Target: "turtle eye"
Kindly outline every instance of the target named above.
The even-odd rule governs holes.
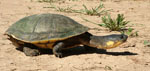
[[[121,35],[120,38],[123,39],[124,37],[124,35]]]
[[[128,36],[123,34],[121,36],[121,40],[122,38],[125,42],[127,40]]]

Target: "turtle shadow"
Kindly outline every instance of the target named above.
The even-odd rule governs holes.
[[[93,54],[94,53],[99,54],[103,54],[117,56],[121,56],[134,55],[139,55],[136,53],[126,51],[122,52],[107,52],[107,51],[103,49],[99,49],[90,47],[89,49],[86,49],[86,47],[80,46],[77,47],[68,49],[66,49],[62,51],[63,55],[63,57],[66,57],[74,55],[88,54]],[[46,55],[44,54],[52,55],[53,54],[52,51],[53,50],[45,49],[40,50],[42,51],[42,56],[43,54]]]
[[[121,56],[134,55],[139,55],[137,53],[127,52],[129,51],[121,52],[107,52],[107,50],[94,48],[90,47],[91,48],[86,49],[86,47],[80,46],[77,47],[68,49],[66,49],[62,51],[63,55],[63,57],[72,56],[70,55],[75,55],[88,54],[96,53],[97,54],[103,54],[117,56]],[[39,49],[41,53],[41,55],[53,55],[53,53],[51,49]],[[21,51],[23,50],[21,50],[17,48],[16,47],[17,50]]]
[[[77,48],[73,48],[66,50],[63,51],[64,55],[64,57],[71,56],[71,55],[75,55],[88,54],[96,53],[97,54],[103,54],[117,56],[121,56],[134,55],[139,55],[137,53],[129,52],[130,51],[118,52],[107,52],[107,50],[94,48],[90,47],[90,50],[86,50],[85,47],[75,47]]]

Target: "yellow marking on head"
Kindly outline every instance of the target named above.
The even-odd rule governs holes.
[[[102,46],[100,45],[96,48],[105,49],[109,49],[114,48],[120,45],[121,44],[123,43],[119,41],[115,43],[116,42],[110,41],[109,40],[106,44],[106,46]]]
[[[108,46],[110,46],[114,45],[114,41],[109,41],[105,44]]]
[[[114,48],[120,45],[121,43],[122,45],[122,42],[118,42],[116,43],[111,47]]]

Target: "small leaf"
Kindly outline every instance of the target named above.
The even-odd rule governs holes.
[[[103,24],[98,24],[99,26],[106,27],[106,24],[102,23]]]
[[[150,46],[150,42],[148,41],[144,41],[144,45],[149,46]]]

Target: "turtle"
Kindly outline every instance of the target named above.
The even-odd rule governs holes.
[[[55,56],[60,58],[63,57],[63,53],[62,52],[64,49],[76,47],[81,45],[86,46],[93,47],[99,49],[107,49],[114,48],[125,42],[127,40],[128,36],[124,34],[114,34],[99,36],[93,35],[89,32],[87,32],[91,29],[79,23],[69,17],[60,14],[45,13],[41,14],[36,14],[24,17],[13,24],[8,28],[4,34],[8,36],[8,38],[16,47],[21,48],[22,48],[22,50],[26,56],[35,56],[40,55],[40,52],[38,48],[47,49],[51,49],[53,53]]]

